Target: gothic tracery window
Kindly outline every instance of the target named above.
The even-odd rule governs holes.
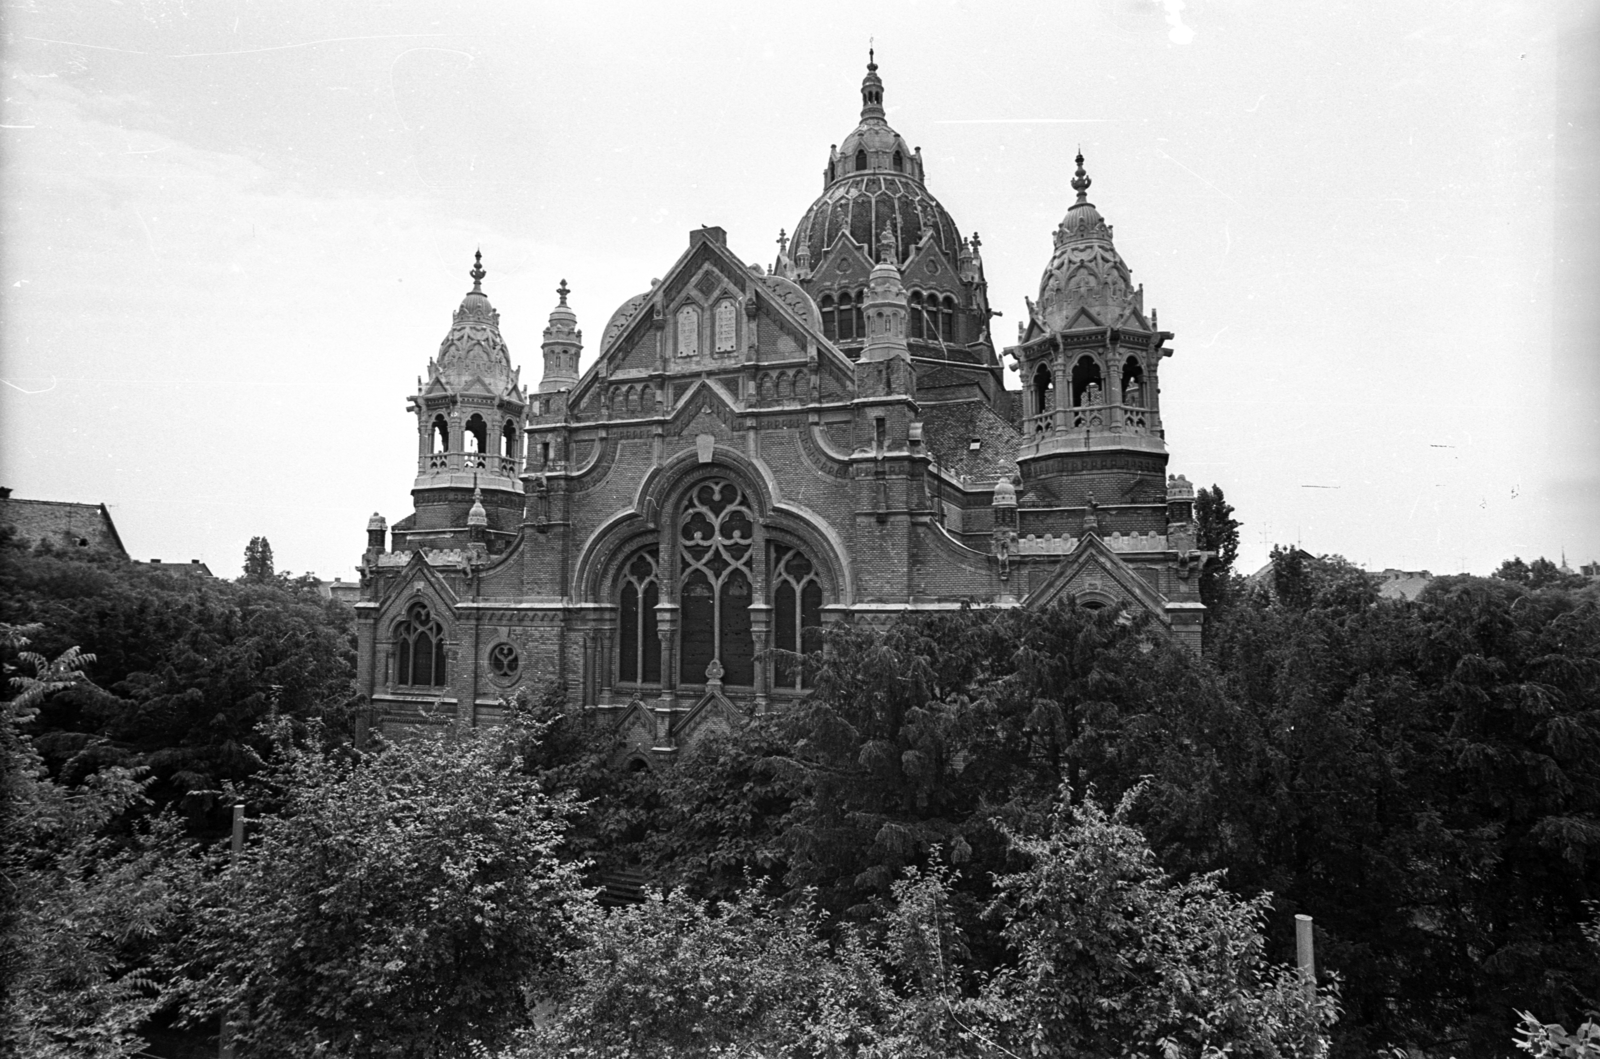
[[[406,616],[395,628],[395,685],[438,687],[446,684],[446,667],[443,626],[433,619],[426,604],[418,601],[408,609]]]
[[[618,637],[618,679],[624,683],[660,683],[661,644],[657,632],[656,608],[659,602],[658,562],[656,549],[652,548],[636,555],[625,569],[621,592]]]
[[[520,668],[520,661],[517,650],[511,643],[501,641],[491,648],[488,654],[488,663],[491,674],[497,681],[504,683],[514,682],[517,678]]]
[[[719,663],[724,684],[746,686],[754,684],[754,654],[749,607],[752,601],[751,561],[754,537],[754,518],[747,499],[732,481],[711,478],[696,485],[686,500],[679,524],[680,611],[682,624],[679,681],[694,684],[705,682],[714,662]]]
[[[799,688],[811,686],[803,660],[795,657],[817,648],[815,639],[821,624],[822,589],[813,563],[799,550],[783,546],[774,546],[772,567],[773,647],[779,652],[774,659],[774,686],[778,688]]]

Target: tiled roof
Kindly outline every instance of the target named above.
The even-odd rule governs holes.
[[[1003,474],[1016,474],[1016,458],[1021,436],[1017,428],[981,400],[929,404],[923,408],[923,440],[945,472],[970,481],[992,482]],[[971,448],[974,441],[978,443],[977,449]]]
[[[44,540],[61,547],[81,547],[109,554],[125,560],[130,559],[106,507],[102,504],[44,501],[6,497],[0,500],[0,525],[14,526],[20,539],[31,544]]]

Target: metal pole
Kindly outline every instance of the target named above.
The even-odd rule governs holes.
[[[1295,917],[1298,967],[1302,975],[1303,987],[1308,1004],[1314,1004],[1316,999],[1316,989],[1312,917],[1298,913]]]
[[[245,821],[245,807],[243,803],[235,803],[232,808],[232,817],[231,866],[236,867],[242,851]],[[236,1054],[233,1042],[233,1026],[226,1013],[220,1017],[219,1036],[219,1059],[235,1059]]]

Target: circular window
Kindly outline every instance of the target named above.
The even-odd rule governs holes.
[[[492,675],[496,680],[506,683],[514,682],[518,676],[520,665],[518,653],[515,647],[509,643],[501,642],[491,647],[488,657],[489,667]]]

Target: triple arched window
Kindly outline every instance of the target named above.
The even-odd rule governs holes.
[[[417,602],[407,609],[405,618],[395,626],[395,664],[394,683],[398,685],[438,687],[446,684],[447,674],[443,626],[431,616],[427,603]]]
[[[864,292],[843,291],[836,295],[826,294],[820,298],[819,305],[822,315],[824,337],[834,341],[850,341],[867,336],[863,315]]]
[[[685,498],[674,523],[670,555],[664,559],[657,545],[636,553],[623,568],[619,582],[616,677],[622,685],[659,684],[662,680],[663,647],[657,628],[657,606],[664,601],[677,603],[679,629],[675,654],[678,684],[698,685],[717,680],[729,687],[754,687],[764,659],[757,658],[751,605],[770,603],[771,684],[779,688],[807,687],[806,672],[796,656],[817,648],[815,631],[821,627],[823,586],[814,562],[799,549],[787,544],[769,543],[763,555],[757,545],[755,510],[743,490],[730,479],[711,478],[697,483]],[[676,601],[664,598],[662,564],[675,571]],[[767,585],[765,601],[759,598],[758,583]]]

